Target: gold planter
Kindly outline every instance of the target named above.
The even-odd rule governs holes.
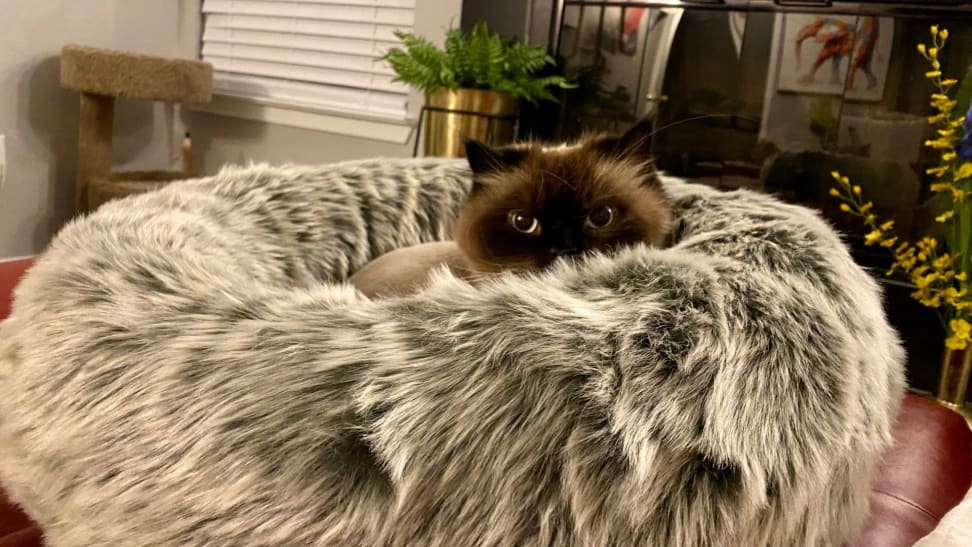
[[[519,100],[508,94],[485,90],[469,89],[459,89],[455,90],[441,89],[426,95],[426,107],[424,137],[424,150],[426,156],[448,157],[465,157],[464,139],[474,139],[493,145],[509,144],[514,140],[516,119],[519,114]]]
[[[972,370],[972,347],[960,350],[946,349],[940,373],[940,380],[936,397],[939,402],[954,409],[958,409],[964,406],[968,384]]]

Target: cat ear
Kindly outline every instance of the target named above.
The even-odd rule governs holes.
[[[653,127],[653,121],[649,119],[644,118],[619,137],[619,142],[618,151],[622,157],[627,157],[639,160],[652,160],[651,150]]]
[[[638,160],[651,160],[651,139],[653,123],[647,119],[643,119],[620,136],[606,136],[598,138],[593,142],[593,146],[601,153],[606,156],[616,158],[628,158]]]
[[[523,160],[526,154],[525,152],[511,147],[493,148],[479,141],[469,139],[465,141],[466,156],[473,173],[479,175],[513,168]]]
[[[651,138],[653,131],[653,122],[647,118],[641,120],[622,135],[611,137],[604,137],[595,142],[595,147],[604,155],[611,158],[624,159],[629,159],[645,165],[644,174],[646,178],[646,184],[654,184],[657,180],[651,148]]]

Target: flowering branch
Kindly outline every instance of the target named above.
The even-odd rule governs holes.
[[[935,178],[929,189],[941,196],[950,206],[935,219],[946,227],[946,245],[941,245],[935,237],[924,237],[916,243],[901,241],[892,233],[894,221],[880,222],[872,211],[873,203],[862,199],[860,186],[852,185],[848,178],[835,171],[831,174],[837,184],[829,192],[841,200],[841,210],[859,217],[870,231],[865,236],[865,246],[877,245],[890,249],[895,259],[886,276],[899,271],[908,276],[917,289],[910,295],[924,305],[938,310],[948,334],[945,345],[952,349],[965,349],[972,343],[972,299],[969,294],[969,279],[972,268],[972,186],[972,107],[964,117],[953,116],[957,103],[948,93],[958,82],[954,79],[943,78],[939,55],[948,40],[948,30],[931,26],[932,45],[918,44],[917,49],[930,63],[932,69],[925,74],[937,91],[930,96],[930,104],[937,113],[927,118],[935,133],[935,138],[926,140],[924,145],[940,153],[940,164],[925,171]]]

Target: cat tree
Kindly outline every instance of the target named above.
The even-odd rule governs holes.
[[[93,210],[105,201],[128,194],[152,190],[170,181],[192,177],[192,173],[185,171],[140,171],[111,173],[112,133],[115,99],[119,98],[181,103],[205,104],[211,100],[213,67],[208,63],[190,60],[163,58],[112,50],[101,49],[69,44],[62,49],[60,70],[61,86],[80,92],[80,113],[76,195],[76,208],[79,213]]]

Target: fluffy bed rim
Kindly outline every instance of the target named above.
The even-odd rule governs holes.
[[[469,188],[469,173],[461,160],[375,159],[320,166],[248,166],[108,204],[63,229],[18,288],[11,317],[0,325],[0,482],[43,528],[48,545],[659,545],[838,545],[852,540],[866,515],[870,478],[890,433],[903,390],[903,351],[882,310],[880,288],[853,261],[839,236],[813,212],[757,193],[718,191],[666,177],[663,182],[674,202],[682,239],[670,250],[637,247],[474,289],[444,271],[415,296],[369,302],[341,281],[372,257],[404,245],[450,238],[456,211]]]

